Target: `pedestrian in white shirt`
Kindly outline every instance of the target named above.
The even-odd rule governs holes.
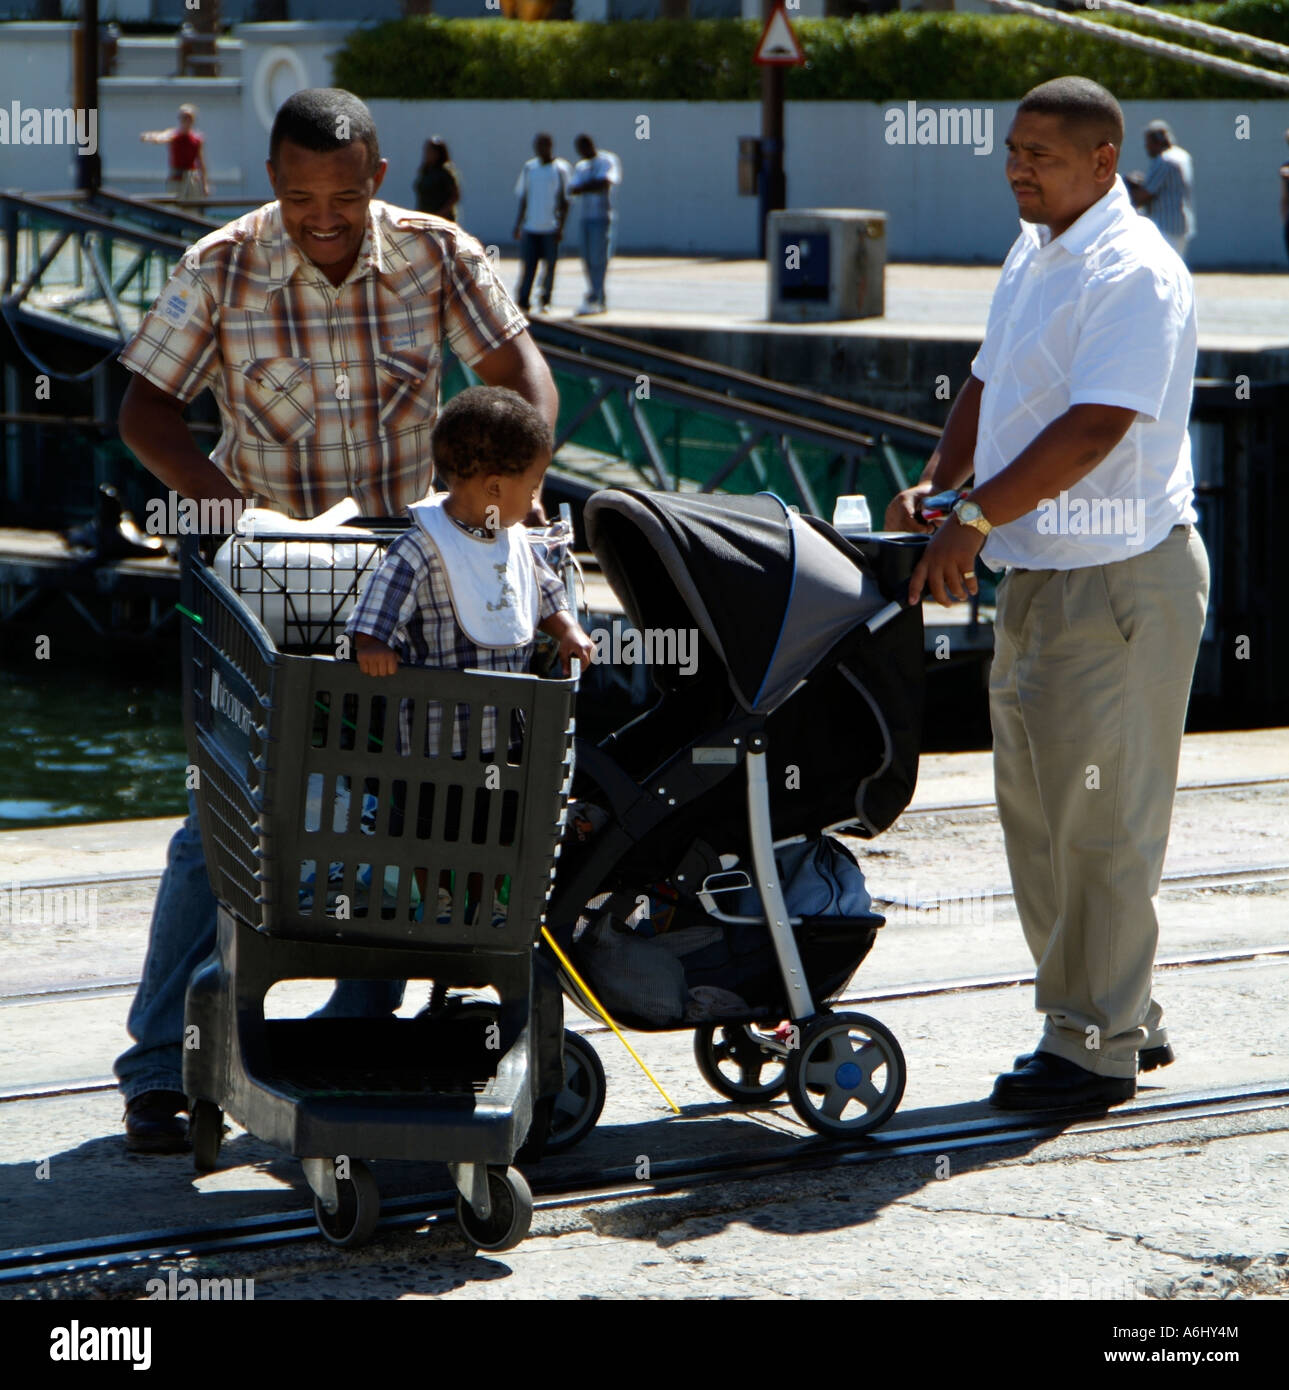
[[[621,163],[616,155],[606,150],[598,150],[589,134],[580,134],[575,141],[575,148],[580,158],[574,169],[569,192],[580,200],[581,215],[580,224],[583,258],[588,287],[586,298],[577,313],[581,315],[605,312],[607,307],[605,287],[608,266],[615,246],[616,222],[613,191],[622,181]]]
[[[1037,1049],[996,1080],[992,1102],[1010,1110],[1113,1104],[1135,1095],[1137,1070],[1168,1064],[1173,1057],[1151,989],[1158,931],[1154,902],[1162,871],[1192,673],[1205,620],[1209,562],[1198,534],[1187,428],[1196,356],[1196,322],[1191,276],[1151,222],[1137,215],[1116,169],[1123,138],[1123,115],[1112,94],[1088,79],[1068,77],[1042,84],[1023,97],[1007,136],[1006,175],[1023,221],[993,297],[985,338],[921,482],[894,499],[886,525],[928,531],[917,510],[921,494],[976,483],[931,541],[910,582],[911,603],[926,590],[942,605],[975,591],[975,557],[1006,573],[999,583],[990,697],[997,801],[1018,912],[1036,967],[1036,1008],[1047,1017]]]
[[[514,191],[520,203],[513,236],[520,244],[522,271],[516,297],[517,304],[525,313],[529,312],[531,292],[539,261],[543,263],[543,274],[539,289],[539,312],[546,312],[550,306],[559,247],[568,210],[568,191],[572,171],[567,161],[555,158],[553,137],[547,133],[539,133],[534,140],[535,157],[527,161],[522,168]]]
[[[1135,178],[1128,184],[1132,200],[1154,223],[1179,256],[1185,259],[1187,247],[1196,230],[1193,200],[1194,174],[1192,156],[1174,142],[1171,129],[1165,121],[1152,121],[1145,129],[1144,141],[1151,163],[1144,178]]]

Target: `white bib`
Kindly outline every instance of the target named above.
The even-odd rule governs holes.
[[[440,555],[456,620],[467,637],[479,647],[498,650],[518,647],[532,641],[539,613],[539,597],[533,555],[522,523],[498,532],[495,539],[484,540],[465,532],[442,508],[448,494],[439,494],[411,505],[408,513]]]

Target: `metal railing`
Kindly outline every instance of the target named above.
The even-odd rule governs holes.
[[[17,193],[0,192],[0,226],[5,244],[4,279],[0,292],[0,311],[20,348],[39,370],[59,379],[83,379],[98,368],[69,374],[47,360],[25,339],[24,327],[48,329],[111,353],[119,350],[156,297],[189,242],[179,237],[123,223],[96,211],[70,210]]]
[[[588,488],[626,481],[650,488],[745,492],[769,489],[807,513],[829,516],[838,493],[864,491],[878,517],[892,494],[918,475],[939,434],[933,427],[654,349],[601,332],[535,323],[532,330],[556,379],[561,399],[555,468]],[[0,220],[7,248],[2,310],[20,348],[41,371],[68,378],[44,359],[23,333],[28,328],[51,330],[115,354],[130,336],[187,246],[211,227],[205,220],[102,189],[91,195],[58,195],[57,202],[0,192]],[[478,378],[447,352],[442,391],[448,397]]]

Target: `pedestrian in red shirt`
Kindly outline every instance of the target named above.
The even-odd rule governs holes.
[[[177,115],[177,127],[162,131],[143,132],[140,137],[143,142],[169,145],[169,170],[167,188],[181,204],[196,204],[199,196],[210,196],[210,191],[203,151],[204,137],[194,128],[198,109],[189,103],[179,107]]]

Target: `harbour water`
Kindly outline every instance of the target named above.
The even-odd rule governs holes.
[[[0,673],[0,696],[6,716],[0,722],[0,829],[185,814],[184,770],[186,765],[178,652],[165,650],[140,657],[138,669],[90,662],[24,660],[21,664],[7,656]]]

